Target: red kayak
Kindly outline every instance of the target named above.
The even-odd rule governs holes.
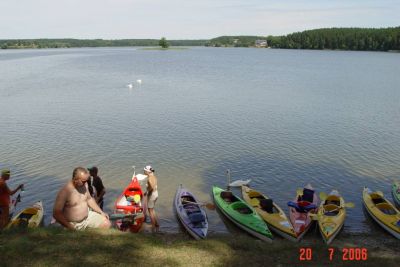
[[[297,240],[300,240],[310,228],[313,222],[312,218],[311,218],[310,214],[316,214],[318,209],[318,198],[314,190],[310,184],[307,184],[302,190],[298,190],[296,197],[293,201],[288,202],[289,209],[290,221],[294,229],[297,236]]]
[[[145,216],[146,208],[144,207],[145,203],[142,190],[139,182],[135,174],[133,175],[131,183],[126,187],[122,193],[117,199],[115,203],[114,212],[115,214],[119,214],[134,215],[132,216],[127,216],[124,218],[116,221],[117,228],[122,231],[130,231],[135,233],[139,231],[144,221]]]

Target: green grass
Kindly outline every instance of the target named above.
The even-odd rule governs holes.
[[[375,243],[371,238],[357,240],[354,236],[341,238],[341,242],[335,243],[336,253],[333,261],[329,261],[328,248],[319,238],[308,239],[303,243],[294,243],[278,238],[271,243],[266,243],[245,235],[215,235],[206,240],[196,241],[185,234],[137,234],[123,233],[116,230],[73,232],[61,229],[42,228],[35,230],[17,230],[0,233],[0,266],[7,266],[166,266],[358,266],[360,262],[342,262],[341,257],[341,248],[351,246],[364,247],[367,242],[368,254],[368,260],[362,263],[362,266],[398,266],[400,259],[399,251],[400,245],[397,239],[388,237],[385,242],[379,241]],[[299,251],[300,247],[311,247],[313,251],[313,259],[308,262],[299,261]]]

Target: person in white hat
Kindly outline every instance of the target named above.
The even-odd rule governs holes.
[[[154,169],[149,165],[144,168],[144,174],[148,176],[147,185],[147,190],[145,194],[146,196],[147,194],[147,204],[148,212],[150,216],[152,227],[152,231],[154,231],[158,232],[159,230],[159,225],[158,220],[156,214],[154,210],[155,203],[158,198],[157,182],[157,178],[154,174]]]

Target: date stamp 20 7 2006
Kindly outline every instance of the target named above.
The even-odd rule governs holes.
[[[350,247],[352,248],[342,248],[341,251],[339,249],[339,256],[342,261],[366,261],[368,258],[368,250],[365,248],[356,248]],[[300,248],[299,251],[299,260],[302,261],[312,261],[313,259],[313,253],[312,248]],[[333,248],[328,248],[328,256],[330,261],[332,261],[337,255],[337,249]]]

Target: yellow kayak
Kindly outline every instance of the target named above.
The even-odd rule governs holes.
[[[268,225],[271,230],[285,238],[293,241],[297,241],[296,235],[292,225],[289,221],[287,217],[280,207],[269,198],[265,195],[246,186],[242,186],[242,192],[243,200],[254,208],[258,214]]]
[[[42,201],[39,201],[27,208],[26,208],[13,217],[7,226],[6,229],[8,229],[16,227],[23,227],[34,228],[39,226],[43,218],[43,213],[44,215]]]
[[[366,209],[369,214],[379,225],[398,239],[400,239],[400,213],[388,200],[384,198],[383,193],[378,191],[373,193],[369,188],[365,187],[363,191],[363,203]]]
[[[323,202],[322,200],[317,215],[319,228],[322,236],[324,240],[329,245],[343,227],[346,215],[345,203],[344,200],[340,195],[338,191],[332,190],[330,194],[326,198]]]

